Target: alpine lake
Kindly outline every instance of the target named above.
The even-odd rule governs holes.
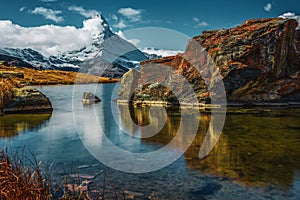
[[[117,95],[112,92],[119,84],[92,84],[90,85],[76,85],[38,86],[37,89],[44,93],[51,100],[54,110],[51,114],[37,114],[7,115],[0,118],[0,148],[12,151],[20,151],[27,150],[39,161],[48,165],[53,176],[54,183],[60,184],[64,176],[71,177],[75,174],[82,179],[87,179],[94,185],[102,185],[105,177],[105,184],[119,193],[131,194],[133,199],[296,199],[300,199],[300,109],[267,108],[240,113],[236,112],[228,112],[222,132],[217,142],[207,156],[201,159],[199,157],[199,152],[208,129],[213,129],[210,125],[213,116],[208,113],[201,113],[199,117],[193,118],[191,123],[186,123],[182,128],[187,134],[196,123],[198,128],[189,148],[173,163],[161,169],[146,173],[129,173],[106,166],[105,162],[100,162],[89,150],[89,141],[92,145],[94,138],[100,138],[94,135],[95,129],[91,123],[91,112],[96,120],[97,124],[113,144],[129,152],[140,153],[155,151],[167,145],[175,137],[181,124],[182,110],[178,109],[166,109],[165,123],[157,133],[151,137],[145,138],[135,137],[143,134],[142,127],[150,123],[162,121],[160,112],[149,112],[149,107],[131,107],[128,113],[127,107],[116,103]],[[81,96],[84,91],[94,92],[102,101],[96,104],[86,106],[81,103]],[[79,132],[86,134],[88,140],[82,141],[83,136]],[[178,151],[175,144],[168,151]],[[178,146],[181,146],[184,140],[177,140]],[[122,157],[120,163],[126,163],[126,157]],[[130,130],[131,134],[125,134],[123,130]],[[137,126],[132,126],[131,119],[135,122]],[[114,197],[108,193],[107,198]],[[134,166],[134,162],[126,164]],[[168,154],[160,156],[167,158]],[[74,86],[77,92],[74,94]]]

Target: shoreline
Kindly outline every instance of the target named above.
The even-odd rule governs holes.
[[[217,104],[207,104],[201,103],[195,104],[187,103],[183,103],[180,105],[175,104],[175,105],[170,102],[164,101],[149,101],[137,100],[131,101],[119,99],[116,100],[116,101],[118,105],[123,105],[130,104],[135,107],[148,107],[152,106],[165,107],[179,107],[183,108],[204,109],[222,109],[226,108],[235,109],[246,109],[267,108],[300,108],[300,102],[291,101],[283,102],[254,102],[256,103],[248,102],[230,102],[225,105]]]

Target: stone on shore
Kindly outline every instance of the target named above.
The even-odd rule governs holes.
[[[20,88],[16,89],[15,95],[11,102],[6,106],[5,106],[3,110],[3,114],[13,114],[34,113],[50,113],[54,110],[53,109],[52,105],[49,99],[42,93],[36,89],[31,87],[22,87],[24,88]]]

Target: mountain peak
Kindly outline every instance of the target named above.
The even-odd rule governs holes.
[[[82,28],[78,28],[71,26],[44,26],[36,28],[26,28],[26,35],[32,35],[32,38],[39,38],[46,41],[30,40],[25,41],[29,43],[23,43],[23,39],[12,47],[8,42],[8,48],[4,48],[0,49],[0,56],[3,55],[13,57],[29,63],[36,68],[58,69],[63,70],[74,71],[83,70],[83,72],[99,75],[120,76],[129,69],[135,67],[139,61],[147,60],[148,58],[132,44],[122,39],[111,31],[110,27],[105,18],[99,13],[92,18],[84,20]],[[23,27],[20,27],[16,34],[16,38],[22,35]],[[10,41],[19,41],[13,38],[12,37]],[[20,26],[14,26],[14,30]]]

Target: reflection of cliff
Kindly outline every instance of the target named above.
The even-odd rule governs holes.
[[[21,132],[24,131],[29,131],[40,128],[40,127],[50,119],[51,115],[52,114],[24,114],[20,115],[8,115],[0,117],[0,137],[12,137],[17,135]]]
[[[299,128],[300,120],[299,116],[286,116],[283,118],[271,115],[263,116],[255,116],[248,114],[243,115],[228,115],[223,132],[217,144],[207,157],[200,160],[198,155],[208,128],[213,132],[213,127],[208,126],[211,120],[211,115],[201,115],[200,120],[196,119],[199,124],[198,132],[190,148],[186,151],[184,155],[187,167],[194,170],[199,170],[203,172],[231,178],[248,185],[265,185],[274,184],[284,186],[291,186],[293,182],[293,172],[300,169]],[[141,140],[146,143],[154,143],[164,146],[170,142],[175,136],[179,129],[181,116],[179,111],[168,111],[165,125],[159,133],[152,137]],[[155,119],[156,115],[152,115],[150,120],[147,108],[132,108],[131,113],[131,117],[139,124]],[[181,129],[187,134],[195,124],[195,119],[191,119],[191,122]],[[183,137],[176,141],[176,145],[172,148],[180,148],[187,139]],[[127,119],[120,108],[122,122],[125,126]]]

